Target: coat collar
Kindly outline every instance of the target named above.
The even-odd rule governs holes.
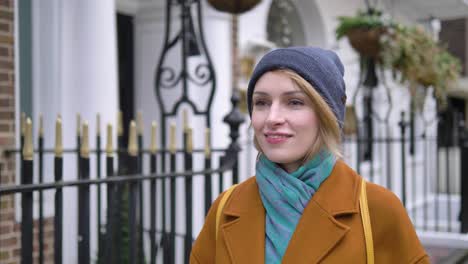
[[[286,250],[282,263],[303,263],[319,262],[327,253],[333,249],[349,230],[349,227],[339,222],[338,217],[345,215],[359,213],[359,199],[358,201],[360,177],[342,161],[338,160],[335,165],[331,174],[322,184],[306,207]],[[223,224],[221,228],[232,263],[264,263],[265,241],[265,211],[260,196],[257,184],[254,177],[236,188],[232,196],[226,204],[223,212],[230,220]]]

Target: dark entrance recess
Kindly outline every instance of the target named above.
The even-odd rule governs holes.
[[[123,124],[127,124],[135,117],[134,109],[134,17],[122,14],[117,14],[117,30],[118,52],[119,96],[119,107],[123,114]],[[128,127],[125,125],[123,127],[123,142],[121,147],[126,148],[128,140]]]
[[[448,107],[443,111],[439,115],[441,120],[438,125],[438,147],[453,147],[458,146],[457,138],[458,136],[458,127],[460,120],[465,120],[465,103],[466,103],[464,99],[450,97],[448,100]]]

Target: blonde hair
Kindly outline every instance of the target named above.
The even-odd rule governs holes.
[[[315,90],[311,84],[294,71],[287,69],[272,70],[272,72],[282,73],[288,77],[296,84],[298,88],[306,94],[311,101],[313,109],[315,112],[319,121],[317,136],[313,145],[309,152],[304,158],[303,163],[305,163],[313,157],[323,148],[325,148],[338,158],[342,158],[341,146],[341,131],[337,117],[333,112],[323,97]],[[258,143],[256,136],[254,136],[254,144],[260,155],[263,153]]]

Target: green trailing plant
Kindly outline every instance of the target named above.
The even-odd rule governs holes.
[[[448,90],[452,87],[459,77],[461,69],[461,64],[459,60],[453,56],[442,46],[433,40],[432,36],[427,33],[423,28],[416,26],[407,26],[399,25],[391,28],[381,39],[381,54],[383,66],[390,69],[394,72],[394,76],[401,76],[398,80],[402,83],[409,85],[410,92],[416,102],[418,109],[422,109],[423,98],[416,95],[426,95],[424,93],[417,90],[432,87],[434,95],[438,102],[439,107],[444,108],[446,104],[446,95]]]
[[[434,40],[423,28],[416,26],[408,26],[398,23],[383,15],[381,11],[371,9],[367,12],[358,11],[357,15],[352,17],[339,17],[339,24],[336,30],[336,38],[340,39],[344,37],[348,38],[353,48],[363,57],[369,57],[374,59],[376,64],[391,70],[395,79],[408,86],[413,100],[416,105],[417,109],[421,109],[427,88],[431,87],[440,109],[445,108],[447,91],[458,80],[461,67],[460,61],[449,53],[446,49]]]

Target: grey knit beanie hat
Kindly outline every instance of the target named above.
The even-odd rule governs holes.
[[[289,69],[297,73],[303,78],[311,84],[322,97],[332,110],[337,118],[340,127],[342,128],[344,120],[346,96],[345,89],[345,85],[343,77],[344,73],[344,68],[338,56],[332,51],[319,48],[309,47],[292,47],[286,48],[276,49],[268,53],[259,61],[254,70],[248,86],[247,99],[249,114],[252,115],[252,96],[255,85],[259,78],[266,72],[278,69]]]

